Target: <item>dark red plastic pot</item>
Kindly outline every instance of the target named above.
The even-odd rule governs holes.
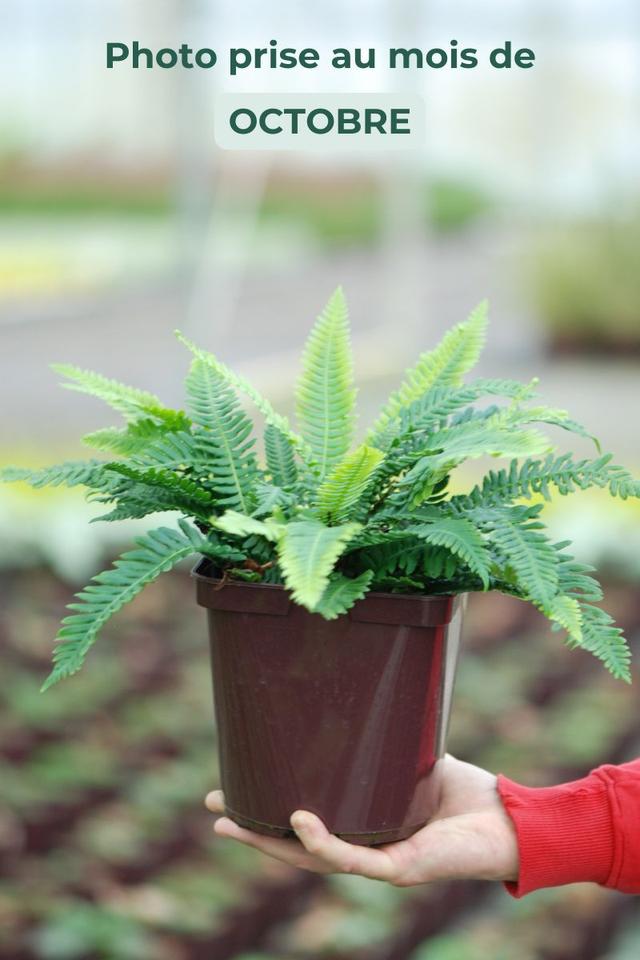
[[[214,691],[222,781],[228,815],[238,823],[263,834],[291,836],[289,817],[295,809],[308,809],[320,816],[332,832],[360,844],[377,844],[405,838],[426,823],[437,808],[441,758],[444,751],[459,644],[463,602],[457,597],[370,594],[343,616],[331,622],[296,605],[282,586],[220,582],[207,575],[206,560],[195,569],[198,602],[208,610]]]

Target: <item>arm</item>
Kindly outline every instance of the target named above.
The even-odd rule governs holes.
[[[580,780],[547,788],[526,788],[499,775],[497,786],[499,795],[515,827],[521,863],[518,881],[506,883],[508,891],[517,898],[538,888],[589,881],[632,894],[640,894],[640,760],[619,766],[604,765]]]

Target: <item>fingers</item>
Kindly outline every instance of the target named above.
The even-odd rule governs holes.
[[[215,790],[206,795],[205,801],[205,805],[207,809],[214,813],[224,813],[224,793],[220,790]]]
[[[214,831],[220,836],[237,840],[277,859],[294,866],[309,869],[320,869],[321,865],[316,865],[297,841],[293,840],[286,841],[261,835],[241,827],[228,817],[224,816],[217,820],[214,826]],[[216,790],[209,793],[204,800],[207,809],[216,814],[224,814],[225,810],[224,793],[220,790]]]
[[[291,818],[291,824],[298,838],[308,853],[313,857],[315,862],[321,864],[327,872],[352,873],[375,879],[394,881],[396,872],[396,867],[393,860],[386,851],[348,843],[331,834],[319,818],[306,811],[296,811]]]
[[[375,849],[348,843],[331,834],[319,818],[308,811],[296,811],[291,818],[291,825],[299,840],[286,840],[261,835],[239,826],[228,817],[223,816],[216,821],[214,828],[217,835],[236,840],[290,865],[320,873],[344,873],[357,874],[371,878],[395,882],[399,864],[383,849]],[[208,809],[215,813],[224,813],[224,799],[222,791],[213,791],[207,795],[205,803]]]
[[[216,821],[214,828],[217,835],[237,840],[274,858],[295,867],[321,873],[329,872],[321,861],[317,861],[307,853],[302,845],[294,840],[285,840],[261,835],[241,827],[227,817],[223,817]]]

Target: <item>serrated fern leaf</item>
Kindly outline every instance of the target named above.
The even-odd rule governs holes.
[[[212,494],[190,479],[164,468],[151,467],[144,469],[135,467],[125,463],[113,462],[106,467],[110,472],[146,486],[161,488],[169,492],[186,497],[204,506],[210,505],[214,499]]]
[[[585,427],[570,418],[565,410],[540,405],[536,407],[523,407],[516,404],[499,412],[504,424],[521,425],[532,423],[543,423],[559,427],[567,431],[591,440],[600,451],[600,445],[598,439],[587,431]]]
[[[136,419],[142,416],[151,417],[179,429],[178,423],[185,414],[165,407],[157,396],[148,392],[127,386],[117,381],[105,377],[97,373],[66,364],[53,364],[51,368],[71,382],[62,384],[65,388],[91,395],[102,400],[129,419]]]
[[[206,546],[205,539],[182,523],[180,531],[164,528],[152,531],[136,540],[137,549],[126,553],[108,570],[96,576],[86,588],[77,595],[78,602],[68,605],[73,613],[65,618],[58,634],[53,656],[54,668],[41,689],[46,690],[54,683],[77,672],[82,665],[86,655],[104,624],[123,606],[135,597],[146,585],[190,555]]]
[[[151,513],[166,511],[176,511],[205,520],[211,512],[214,502],[214,497],[210,492],[188,478],[163,468],[154,468],[140,469],[124,463],[111,463],[106,469],[113,476],[115,481],[105,496],[97,498],[98,502],[116,502],[117,506],[113,512],[95,519],[100,520],[112,520],[143,517]]]
[[[407,532],[434,546],[442,547],[460,559],[481,581],[485,590],[489,588],[491,558],[484,539],[473,524],[466,519],[445,517],[435,521],[406,528]]]
[[[454,468],[467,459],[477,459],[484,456],[503,457],[524,457],[549,451],[550,441],[536,430],[526,430],[505,425],[498,414],[480,423],[468,422],[436,432],[429,436],[425,443],[433,452],[427,450],[398,482],[398,490],[395,500],[408,501],[411,506],[417,506],[430,496],[436,484]]]
[[[630,664],[631,656],[629,648],[621,629],[616,626],[612,618],[601,608],[588,604],[581,604],[582,622],[582,636],[578,645],[587,650],[601,660],[612,675],[629,683],[631,682]]]
[[[425,446],[434,453],[426,452],[424,465],[434,472],[456,465],[468,459],[477,459],[484,456],[503,457],[523,457],[549,451],[551,444],[547,437],[535,430],[526,430],[503,423],[499,413],[481,422],[467,422],[432,433],[425,442]]]
[[[232,388],[242,393],[250,399],[264,418],[266,424],[274,426],[286,437],[307,463],[312,460],[312,452],[305,440],[292,429],[287,418],[276,411],[268,400],[244,377],[231,370],[221,361],[212,354],[200,348],[187,338],[179,331],[175,331],[176,338],[187,347],[197,359],[208,365],[220,378]]]
[[[81,485],[92,487],[100,486],[105,479],[105,472],[106,462],[92,460],[86,461],[68,462],[44,468],[26,469],[13,466],[7,466],[0,469],[0,482],[25,482],[36,489],[46,486],[64,486],[71,487]]]
[[[285,529],[283,525],[269,519],[264,521],[228,509],[222,516],[212,521],[213,526],[230,535],[240,537],[259,536],[275,542],[282,534]]]
[[[209,445],[202,442],[202,435],[197,431],[193,433],[166,434],[163,438],[153,442],[140,454],[132,456],[131,461],[136,467],[145,468],[151,466],[180,472],[196,481],[207,489],[214,489],[215,473],[215,465],[212,461]],[[263,483],[257,480],[256,492]]]
[[[353,452],[345,456],[332,470],[320,486],[317,495],[317,510],[321,519],[335,523],[348,519],[351,510],[358,502],[371,482],[374,474],[384,457],[382,451],[362,445]]]
[[[463,422],[473,419],[484,419],[498,412],[499,408],[494,406],[488,410],[476,410],[469,406],[482,397],[496,396],[521,399],[531,395],[537,380],[528,385],[511,380],[481,379],[463,387],[441,386],[433,387],[406,407],[400,409],[397,418],[389,423],[386,429],[377,434],[376,446],[385,450],[395,438],[397,444],[403,444],[403,433],[410,437],[415,436],[416,432],[435,429],[441,421],[455,414],[459,414],[457,422]]]
[[[148,417],[128,423],[125,429],[111,428],[101,429],[88,434],[83,437],[83,443],[88,446],[108,453],[123,456],[129,456],[141,454],[153,443],[172,433],[167,424],[161,424]],[[190,421],[185,417],[179,421],[180,427],[175,431],[189,429]]]
[[[368,436],[368,442],[377,446],[377,437],[400,412],[404,408],[436,386],[447,387],[460,385],[464,376],[476,363],[484,345],[487,322],[487,302],[482,302],[471,314],[467,320],[451,329],[444,337],[433,351],[422,354],[415,366],[406,373],[405,379],[397,391],[391,395]]]
[[[523,429],[518,425],[506,421],[502,410],[481,423],[470,422],[457,425],[432,433],[427,441],[430,448],[439,451],[439,460],[443,462],[460,462],[467,459],[473,459],[488,455],[495,457],[521,457],[549,451],[552,445],[548,438],[535,429]]]
[[[551,621],[566,630],[571,643],[579,645],[582,641],[582,613],[580,604],[577,599],[566,594],[557,594],[543,611]]]
[[[91,523],[106,522],[114,522],[133,519],[141,519],[156,514],[171,512],[175,512],[175,507],[164,492],[158,491],[151,498],[144,487],[133,487],[120,497],[117,501],[117,505],[106,513],[97,515],[91,519]],[[190,516],[199,516],[194,511],[189,511]],[[101,503],[111,503],[115,502],[104,499]]]
[[[592,434],[580,423],[572,419],[566,411],[558,409],[542,407],[528,409],[528,418],[526,422],[540,422],[559,427],[564,430],[589,440],[593,442],[599,453],[601,450],[600,443],[597,437]]]
[[[431,417],[436,419],[449,416],[463,408],[469,406],[481,398],[496,396],[522,401],[532,396],[537,385],[537,379],[527,384],[508,379],[487,379],[481,378],[459,387],[434,387],[407,408],[407,416],[410,421]]]
[[[316,520],[299,520],[288,524],[278,543],[278,555],[285,582],[296,602],[313,611],[325,591],[336,562],[344,551],[348,543],[361,528],[359,524],[350,523],[329,527]]]
[[[501,408],[497,405],[493,404],[480,410],[473,407],[467,408],[456,413],[450,418],[449,425],[451,427],[464,423],[485,421],[497,414]]]
[[[541,608],[548,608],[558,591],[558,556],[552,545],[540,531],[542,524],[531,518],[530,514],[517,508],[509,510],[496,511],[486,519],[486,529],[488,537],[495,549],[512,569],[516,583],[526,598]]]
[[[252,515],[254,517],[259,518],[271,515],[275,511],[281,511],[295,507],[297,502],[295,496],[272,484],[262,482],[255,485],[255,491],[256,505]]]
[[[342,290],[338,288],[316,322],[306,343],[303,355],[303,369],[296,388],[296,413],[302,435],[312,450],[314,459],[317,463],[320,479],[324,479],[332,467],[342,459],[351,446],[355,422],[355,394],[347,307]]]
[[[293,446],[285,434],[272,424],[267,424],[264,433],[265,453],[268,471],[275,485],[282,488],[292,487],[297,483],[298,473],[295,461]]]
[[[255,457],[253,452],[252,423],[241,407],[235,393],[211,365],[200,359],[194,359],[185,384],[195,428],[194,435],[198,449],[208,458],[212,475],[212,488],[223,503],[244,513],[250,513],[253,504],[252,489],[258,473]]]
[[[602,589],[598,581],[590,575],[595,570],[591,566],[577,562],[574,558],[566,554],[559,553],[558,575],[560,588],[563,593],[583,601],[598,602],[603,599]]]
[[[358,550],[355,555],[359,567],[371,568],[374,572],[376,581],[381,577],[400,571],[410,576],[417,570],[425,550],[424,545],[403,531],[388,534],[383,540]]]
[[[569,495],[580,489],[587,489],[591,487],[608,488],[610,494],[621,498],[640,497],[640,480],[636,480],[626,469],[611,463],[611,455],[607,454],[595,460],[574,461],[569,453],[557,457],[550,455],[543,460],[528,459],[520,464],[514,460],[507,470],[491,471],[486,475],[481,485],[475,487],[468,496],[469,500],[477,504],[503,503],[521,498],[528,499],[535,495],[540,495],[551,501],[554,490],[561,495]]]
[[[449,590],[454,592],[477,588],[477,574],[469,574],[469,567],[458,555],[447,548],[426,543],[408,529],[399,531],[387,540],[348,555],[348,569],[372,569],[374,573],[373,584],[375,589],[387,589],[386,584],[392,580],[401,581],[408,587],[409,581],[420,586],[418,592],[432,592],[433,586],[432,581],[445,579],[449,581]]]
[[[153,441],[138,454],[133,454],[131,459],[134,464],[143,468],[150,466],[175,470],[183,470],[195,468],[198,475],[206,476],[212,469],[206,453],[198,444],[196,437],[192,433],[183,431],[175,433],[166,433],[161,437]]]
[[[326,588],[315,608],[315,612],[319,614],[328,620],[332,620],[345,613],[353,606],[356,601],[363,598],[369,589],[373,575],[372,571],[366,571],[356,578],[349,578],[338,573],[332,574]]]
[[[351,566],[354,562],[357,569],[373,569],[376,589],[380,589],[380,580],[393,575],[403,574],[405,578],[424,576],[429,579],[437,579],[447,570],[453,577],[459,562],[448,550],[437,547],[429,547],[408,530],[397,530],[374,539],[371,545],[356,550],[347,557]]]

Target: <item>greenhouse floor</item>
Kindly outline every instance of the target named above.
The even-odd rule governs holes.
[[[213,835],[211,819],[201,800],[216,783],[216,756],[204,620],[194,603],[189,577],[177,572],[147,591],[105,631],[83,674],[41,696],[37,687],[46,670],[52,637],[70,590],[45,569],[6,572],[0,580],[0,640],[2,663],[0,858],[0,957],[12,960],[400,960],[624,960],[640,955],[640,926],[634,901],[593,886],[573,886],[513,900],[497,884],[447,883],[402,890],[354,877],[327,878],[298,872]],[[472,598],[455,702],[450,748],[455,755],[533,785],[573,778],[602,762],[619,762],[640,755],[640,686],[614,682],[588,654],[567,650],[536,614],[514,599],[478,596]],[[637,651],[640,638],[640,600],[634,586],[611,582],[606,589],[607,605],[627,631]]]

